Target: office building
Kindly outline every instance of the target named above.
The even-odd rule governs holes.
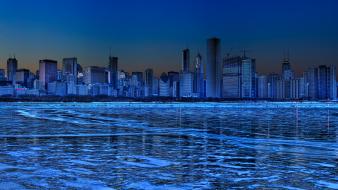
[[[119,88],[118,87],[118,57],[114,57],[110,56],[109,59],[108,70],[110,74],[109,79],[109,83],[113,85],[111,86],[115,89]]]
[[[268,98],[268,77],[265,75],[261,75],[257,77],[257,97],[261,99],[265,99]]]
[[[179,88],[180,97],[192,97],[193,95],[193,74],[189,72],[185,72],[187,73],[180,73]]]
[[[162,73],[160,77],[159,86],[159,96],[164,97],[169,97],[170,93],[169,94],[170,85],[168,75],[166,73]]]
[[[78,70],[78,65],[77,58],[64,58],[63,61],[62,68],[62,72],[63,80],[67,82],[73,81],[76,85],[77,81]]]
[[[222,82],[221,77],[222,79],[221,72],[222,67],[221,58],[221,44],[220,39],[216,38],[212,38],[207,40],[207,46],[206,77],[206,97],[209,98],[220,98],[221,96],[221,90]]]
[[[241,98],[241,85],[242,65],[242,57],[238,56],[234,57],[225,57],[223,61],[223,80],[222,97],[225,98]]]
[[[169,85],[170,89],[170,96],[173,97],[178,97],[180,96],[179,91],[179,82],[180,78],[179,76],[179,72],[169,71],[171,72],[168,72]]]
[[[30,72],[28,69],[18,69],[16,72],[16,80],[15,78],[16,83],[17,83],[24,87],[28,87],[29,86]]]
[[[198,94],[196,95],[200,98],[203,98],[204,96],[204,83],[203,85],[204,79],[204,70],[202,62],[202,56],[199,54],[198,54],[195,59],[194,72],[193,89],[193,93]]]
[[[336,85],[337,87],[336,74],[336,66],[332,65],[330,66],[329,75],[329,99],[332,100],[336,100],[337,98],[337,92]]]
[[[190,70],[190,50],[188,49],[184,49],[182,52],[182,72],[189,72]]]
[[[6,80],[5,71],[4,69],[0,69],[0,81],[5,81]]]
[[[150,96],[152,95],[153,87],[153,82],[154,74],[153,69],[146,69],[145,72],[145,96]]]
[[[84,73],[84,83],[87,84],[107,83],[108,81],[108,75],[106,69],[104,67],[90,66],[88,67],[86,67]]]
[[[241,98],[255,98],[256,96],[256,68],[255,59],[245,58],[244,57],[242,61],[242,65],[241,72],[242,72],[241,79],[242,84],[241,89]]]
[[[7,61],[7,80],[12,82],[12,85],[15,85],[16,83],[16,71],[18,66],[18,62],[16,58],[9,58]]]
[[[39,61],[39,80],[43,88],[46,89],[48,83],[49,83],[53,82],[57,80],[57,61],[46,59]]]

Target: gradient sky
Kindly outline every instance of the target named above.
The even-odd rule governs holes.
[[[5,63],[10,54],[15,54],[19,62],[19,67],[35,70],[38,65],[38,60],[46,58],[58,60],[60,64],[63,57],[78,57],[79,63],[84,66],[94,65],[103,66],[107,65],[110,47],[113,56],[119,56],[119,69],[130,71],[144,71],[147,67],[154,68],[156,73],[172,70],[180,70],[180,53],[183,48],[191,48],[192,59],[199,51],[205,59],[206,38],[216,36],[222,39],[222,51],[225,55],[232,49],[231,54],[236,55],[244,48],[248,50],[248,55],[257,59],[257,69],[259,73],[280,72],[283,54],[288,48],[292,65],[298,73],[308,67],[323,64],[331,64],[338,65],[338,0],[332,0],[265,0],[129,0],[0,0],[0,67],[5,67]]]

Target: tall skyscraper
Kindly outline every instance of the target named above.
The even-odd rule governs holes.
[[[263,99],[268,98],[268,80],[266,75],[261,75],[257,77],[257,96],[258,98],[262,98]]]
[[[242,78],[241,76],[242,85],[241,94],[242,92],[241,98],[255,98],[256,96],[256,68],[255,59],[245,58],[242,61]]]
[[[222,65],[221,60],[221,44],[220,39],[216,38],[212,38],[207,40],[207,62],[206,71],[207,69],[206,76],[206,97],[211,98],[220,98],[221,96],[221,88],[222,84],[221,75],[221,69]]]
[[[144,93],[148,95],[148,96],[152,96],[153,88],[153,80],[154,76],[153,69],[146,69],[145,72],[145,85],[147,92]]]
[[[78,70],[77,71],[78,65],[77,58],[73,57],[75,58],[65,58],[63,59],[62,70],[63,80],[67,81],[68,82],[74,82],[76,84],[77,82],[77,78]]]
[[[268,88],[267,86],[268,94],[268,98],[273,99],[277,99],[277,84],[280,79],[280,76],[277,74],[273,73],[268,75]]]
[[[180,90],[180,97],[191,97],[193,93],[193,75],[190,71],[190,53],[189,49],[184,49],[182,53],[182,69],[180,73],[180,84],[179,82]]]
[[[317,75],[318,81],[318,99],[325,100],[329,99],[331,100],[335,100],[337,95],[336,88],[335,90],[336,84],[336,67],[332,65],[329,67],[325,65],[322,65],[318,67],[318,77]]]
[[[57,61],[46,59],[39,61],[39,78],[40,82],[46,90],[46,88],[48,83],[53,82],[57,80]]]
[[[84,83],[87,84],[100,84],[107,83],[108,79],[106,78],[108,78],[106,69],[104,67],[90,66],[91,67],[86,67],[84,73]]]
[[[304,83],[305,87],[304,88],[305,94],[305,98],[310,99],[317,99],[318,97],[318,69],[316,68],[311,68],[304,72]]]
[[[184,49],[182,52],[182,72],[189,72],[190,70],[190,50],[188,49]]]
[[[290,80],[294,78],[294,73],[293,73],[289,59],[290,58],[284,58],[282,64],[282,72],[283,80]]]
[[[194,77],[193,92],[197,94],[200,98],[204,96],[204,83],[203,85],[204,77],[204,70],[202,62],[202,56],[199,54],[198,54],[195,59],[195,64]]]
[[[179,95],[179,85],[180,77],[179,72],[169,71],[171,72],[168,72],[169,83],[170,89],[170,96],[175,97],[179,97],[180,93]]]
[[[4,81],[6,79],[5,74],[5,70],[4,69],[0,69],[0,81]]]
[[[116,89],[118,88],[118,57],[114,57],[110,56],[109,58],[109,62],[108,69],[110,73],[110,84],[112,84],[113,88]]]
[[[181,72],[180,75],[179,89],[180,97],[192,97],[193,93],[193,74],[189,72]]]
[[[242,57],[238,56],[234,57],[225,57],[223,61],[223,80],[222,97],[225,98],[241,98],[241,89],[242,61]]]
[[[25,87],[28,87],[28,80],[30,75],[30,71],[27,69],[18,69],[16,72],[16,77],[15,81],[19,84]]]
[[[328,86],[329,76],[328,76],[330,68],[324,65],[320,65],[318,68],[318,99],[322,99],[324,100],[329,98],[329,91]]]
[[[12,84],[15,85],[16,81],[16,71],[18,66],[18,62],[16,58],[9,58],[7,61],[7,79],[8,81],[12,81]]]
[[[159,96],[164,97],[169,97],[170,93],[169,92],[169,82],[168,75],[166,73],[162,73],[160,77],[159,86]]]
[[[336,72],[336,66],[332,65],[330,66],[329,77],[329,98],[332,100],[336,100],[337,98],[337,89]]]

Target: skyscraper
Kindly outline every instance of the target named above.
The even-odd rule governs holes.
[[[336,88],[335,90],[336,84],[336,68],[333,64],[329,67],[325,65],[322,65],[318,67],[318,77],[317,75],[318,81],[318,99],[326,100],[328,99],[335,100],[337,95]]]
[[[5,70],[4,69],[0,69],[0,81],[4,81],[6,77],[5,76]]]
[[[12,84],[15,85],[16,81],[16,72],[18,64],[18,62],[16,58],[9,58],[7,61],[7,79],[8,81],[12,81]]]
[[[184,49],[182,52],[182,72],[189,72],[190,70],[190,50],[188,49]]]
[[[74,82],[76,85],[77,81],[77,76],[78,72],[77,68],[78,68],[77,58],[73,57],[75,58],[65,58],[63,59],[62,70],[63,80],[67,81],[68,82]]]
[[[294,75],[293,70],[292,72],[291,65],[289,59],[290,58],[284,58],[282,64],[282,72],[283,80],[289,80],[293,79]]]
[[[227,98],[240,98],[241,96],[241,89],[242,61],[242,57],[238,56],[234,57],[225,57],[223,61],[223,80],[222,97]]]
[[[204,77],[204,70],[202,62],[202,56],[199,54],[198,54],[195,59],[194,75],[193,86],[193,92],[199,95],[197,96],[200,97],[200,98],[204,96],[204,83],[203,85]]]
[[[86,67],[84,73],[84,83],[87,84],[102,84],[107,82],[107,72],[105,68],[104,67],[90,66],[91,67]]]
[[[145,72],[145,85],[147,92],[145,92],[146,95],[151,96],[152,96],[153,88],[153,77],[154,79],[153,69],[146,69]]]
[[[193,75],[190,71],[190,53],[189,49],[184,49],[182,53],[182,69],[180,73],[180,84],[179,82],[180,90],[180,97],[191,97],[193,93]]]
[[[329,76],[328,76],[330,68],[324,65],[320,65],[318,68],[318,99],[322,99],[324,100],[329,98],[329,91],[328,86]]]
[[[221,58],[221,46],[220,39],[216,38],[212,38],[207,40],[207,62],[206,71],[207,69],[206,76],[206,96],[209,98],[220,98],[221,96],[221,87],[222,83],[221,76],[221,65],[222,67]]]
[[[118,57],[111,57],[110,55],[109,60],[108,69],[110,73],[110,84],[112,84],[113,88],[116,89],[117,89],[118,85]]]
[[[166,73],[162,73],[160,77],[159,86],[159,96],[164,97],[169,97],[170,93],[169,95],[169,84],[168,75]]]
[[[39,78],[40,82],[46,90],[46,88],[48,83],[53,82],[57,80],[57,61],[46,59],[39,61]]]
[[[264,99],[268,97],[268,80],[266,75],[261,75],[257,77],[257,97],[260,98]]]
[[[180,77],[179,72],[169,71],[171,72],[168,72],[169,83],[170,87],[170,96],[175,97],[179,97],[180,93],[179,95],[179,83]]]
[[[337,89],[336,72],[336,67],[333,65],[330,66],[329,77],[329,98],[332,100],[336,100],[337,98]]]
[[[242,92],[241,98],[255,98],[256,96],[256,68],[255,59],[245,58],[242,61],[242,73],[241,77],[242,85],[241,94]]]
[[[317,99],[318,97],[318,69],[316,68],[311,68],[304,72],[304,83],[305,87],[304,88],[305,94],[305,98],[310,99]]]

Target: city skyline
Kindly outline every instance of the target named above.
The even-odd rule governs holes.
[[[19,68],[27,68],[35,72],[38,68],[39,60],[46,58],[56,60],[60,63],[64,57],[77,57],[80,64],[84,67],[93,65],[100,66],[107,66],[109,54],[119,57],[119,68],[129,71],[143,71],[147,68],[153,68],[156,75],[160,76],[162,72],[173,71],[179,71],[181,67],[181,50],[189,47],[192,58],[199,53],[206,59],[205,39],[214,36],[221,38],[221,53],[222,59],[228,52],[235,56],[244,48],[248,50],[248,55],[256,59],[257,71],[264,74],[281,72],[281,64],[285,52],[289,50],[291,63],[296,74],[300,74],[309,67],[321,65],[338,65],[338,40],[336,36],[337,31],[338,13],[334,11],[337,6],[338,1],[296,1],[277,1],[273,2],[263,1],[252,3],[248,1],[239,2],[233,1],[170,1],[158,2],[149,0],[145,2],[130,1],[124,2],[111,1],[107,2],[79,1],[74,0],[53,2],[35,1],[35,3],[27,1],[23,2],[4,1],[0,2],[0,68],[6,68],[6,60],[14,53],[18,60]],[[59,10],[48,14],[52,8]]]

